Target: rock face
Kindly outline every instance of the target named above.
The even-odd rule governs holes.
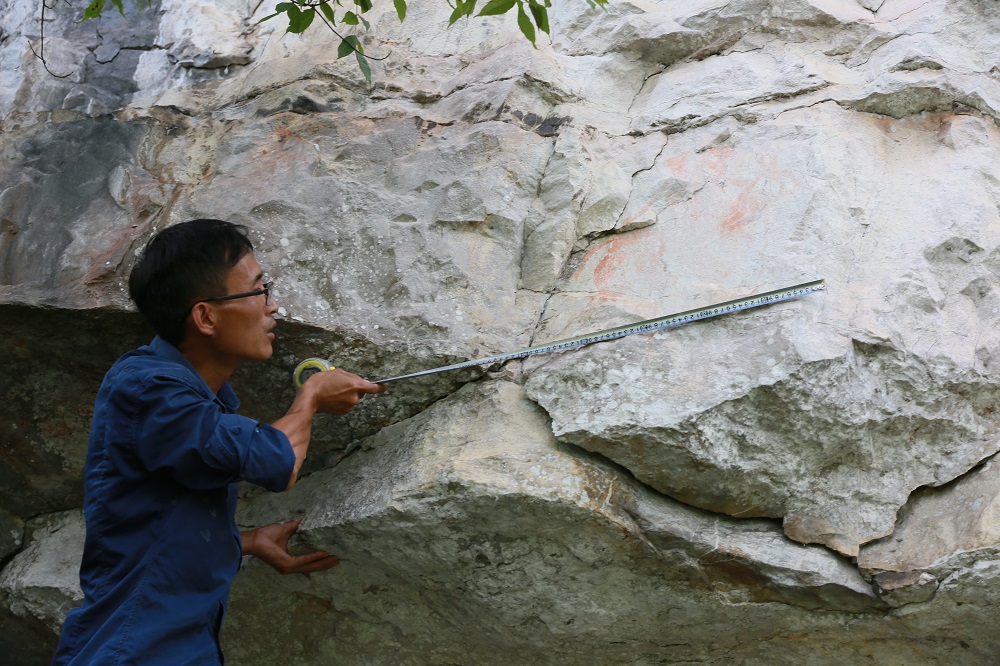
[[[92,402],[104,371],[118,355],[151,336],[127,301],[125,283],[137,251],[158,228],[197,216],[225,218],[249,226],[261,262],[275,280],[282,318],[275,358],[233,378],[247,414],[273,420],[292,399],[290,371],[301,358],[319,355],[375,380],[824,278],[827,292],[679,328],[510,363],[501,370],[467,370],[398,382],[344,419],[319,418],[304,477],[292,492],[273,496],[246,487],[238,519],[246,527],[304,514],[299,546],[328,549],[343,563],[322,575],[283,577],[255,561],[237,578],[223,637],[229,662],[306,664],[993,663],[1000,647],[990,620],[1000,597],[999,469],[990,460],[1000,448],[1000,19],[991,4],[972,0],[618,1],[599,13],[572,2],[553,8],[552,37],[533,49],[519,35],[512,15],[446,25],[449,7],[412,7],[400,26],[391,5],[372,10],[373,85],[316,30],[298,37],[265,22],[267,3],[161,3],[158,9],[86,22],[60,4],[46,13],[43,67],[38,3],[0,0],[0,389],[0,645],[21,664],[48,663],[65,613],[80,597],[74,570],[82,544],[82,469]]]

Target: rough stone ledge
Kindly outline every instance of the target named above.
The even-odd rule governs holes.
[[[1000,468],[994,457],[953,481],[938,488],[922,488],[914,492],[901,512],[892,535],[862,547],[857,562],[863,576],[873,580],[882,598],[893,606],[930,601],[940,590],[950,590],[971,576],[990,576],[995,563],[1000,557],[1000,531],[997,527],[996,515],[1000,504]]]
[[[777,601],[799,606],[869,613],[881,607],[870,587],[845,559],[820,546],[802,546],[787,539],[774,521],[728,518],[685,506],[642,487],[620,469],[599,461],[594,455],[569,455],[555,442],[535,406],[525,401],[521,387],[503,381],[471,384],[407,422],[394,425],[364,443],[358,452],[334,469],[315,474],[302,482],[306,497],[324,497],[322,517],[313,509],[304,529],[317,546],[328,546],[315,530],[353,525],[355,530],[369,520],[409,520],[404,516],[426,504],[442,502],[460,513],[463,503],[481,496],[506,497],[516,506],[516,497],[529,504],[545,500],[607,523],[610,530],[623,532],[661,559],[666,570],[686,581],[746,601]],[[462,420],[456,411],[470,402],[489,401],[481,412],[486,420],[478,424],[465,423],[461,436],[452,424]],[[503,470],[502,477],[489,470]],[[518,414],[518,422],[506,420]]]
[[[761,373],[746,363],[746,348],[769,349],[774,336],[759,328],[744,329],[743,320],[721,322],[713,329],[728,338],[722,328],[740,329],[738,348],[710,352],[711,359],[701,358],[692,343],[700,337],[694,329],[678,330],[655,346],[627,340],[615,343],[616,350],[595,347],[577,352],[574,358],[551,358],[528,379],[528,392],[552,415],[556,437],[602,453],[631,470],[642,481],[685,502],[730,515],[785,516],[787,533],[798,541],[826,543],[849,555],[857,555],[857,546],[891,532],[896,513],[916,487],[948,483],[996,452],[998,446],[992,407],[1000,390],[990,378],[972,370],[919,360],[887,344],[855,343],[826,360],[794,361],[790,353],[771,359],[756,355]],[[692,400],[691,387],[704,385],[703,368],[716,367],[717,376],[727,377],[726,363],[742,358],[733,382],[725,382],[715,406]],[[872,459],[873,443],[882,439],[908,442],[898,464]],[[855,475],[859,490],[854,500],[842,493]],[[864,407],[844,403],[852,394],[866,395]],[[630,388],[640,381],[658,389],[641,394]],[[822,510],[808,506],[829,490]],[[632,392],[628,405],[619,398],[627,387]],[[773,476],[780,468],[790,472],[780,482]],[[753,470],[745,475],[736,470],[747,465]],[[794,327],[780,326],[795,338]],[[858,512],[845,508],[856,501]],[[559,388],[573,385],[573,393]]]

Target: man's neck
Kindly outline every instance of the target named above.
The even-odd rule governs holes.
[[[207,345],[200,344],[196,341],[183,341],[177,348],[207,384],[213,392],[218,393],[224,383],[228,381],[234,371],[235,367],[220,360],[218,353],[215,349]]]

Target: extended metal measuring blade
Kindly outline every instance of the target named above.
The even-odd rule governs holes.
[[[531,347],[520,350],[379,380],[375,383],[384,383],[477,366],[487,366],[529,356],[582,347],[591,344],[620,338],[639,333],[646,333],[678,326],[697,321],[796,298],[826,289],[823,279],[810,282],[673,314]]]

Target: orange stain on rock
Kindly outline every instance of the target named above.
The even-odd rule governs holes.
[[[664,163],[672,173],[681,174],[686,174],[688,171],[688,164],[691,157],[689,153],[683,153],[679,155],[665,159]]]
[[[768,205],[773,196],[766,191],[769,183],[785,183],[790,175],[781,172],[774,157],[766,155],[759,156],[753,177],[741,179],[732,176],[734,151],[729,145],[719,145],[693,155],[683,154],[663,160],[675,174],[692,179],[707,176],[721,186],[739,189],[728,211],[718,223],[721,233],[730,237],[738,233],[748,233],[747,227]]]
[[[270,171],[274,169],[281,169],[285,170],[294,168],[296,164],[307,164],[312,162],[316,153],[316,148],[298,132],[287,125],[278,125],[273,131],[274,140],[258,149],[258,158],[251,166],[251,170],[262,171]]]
[[[668,166],[673,173],[689,178],[693,178],[697,175],[707,173],[721,178],[724,173],[733,152],[732,147],[720,145],[695,153],[685,153],[664,159],[664,164]]]
[[[607,243],[596,249],[593,254],[584,261],[581,267],[588,265],[595,256],[604,253],[598,260],[593,272],[595,286],[601,291],[617,291],[607,288],[622,276],[622,266],[635,265],[636,259],[649,254],[649,238],[656,226],[628,232],[616,236]]]
[[[746,226],[750,221],[750,216],[761,211],[765,202],[755,199],[752,191],[745,190],[738,195],[729,212],[720,222],[720,228],[725,235],[731,236],[739,232],[746,233]]]
[[[620,235],[601,247],[599,251],[603,252],[603,256],[598,261],[593,273],[595,285],[600,288],[610,280],[620,267],[626,257],[618,249],[619,243],[623,237]]]
[[[747,226],[755,221],[759,215],[764,211],[776,196],[780,196],[782,190],[788,190],[791,175],[781,170],[774,156],[762,155],[757,162],[759,167],[751,178],[745,179],[730,178],[723,182],[739,189],[727,215],[720,221],[720,229],[727,237],[738,233],[748,234]],[[771,183],[777,183],[778,192],[769,192]]]
[[[709,173],[721,179],[725,179],[725,172],[729,165],[729,161],[733,152],[732,148],[727,146],[719,146],[706,150],[703,154],[701,170]]]

